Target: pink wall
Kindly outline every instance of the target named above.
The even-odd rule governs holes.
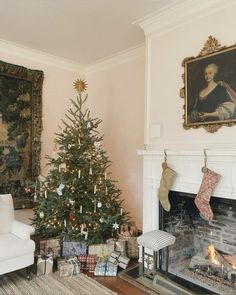
[[[88,79],[88,90],[89,96],[88,101],[92,116],[101,118],[103,121],[100,126],[102,135],[104,133],[104,142],[103,149],[107,151],[110,159],[113,163],[110,168],[113,180],[119,180],[117,185],[122,191],[122,198],[125,199],[124,208],[131,213],[132,220],[135,220],[139,228],[142,228],[142,159],[137,155],[136,150],[143,147],[144,111],[144,90],[145,60],[143,56],[134,60],[93,74],[89,74]]]

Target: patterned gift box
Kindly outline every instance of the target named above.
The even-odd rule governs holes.
[[[39,249],[40,255],[47,255],[51,253],[53,255],[53,259],[54,258],[60,257],[61,253],[61,251],[60,240],[55,238],[51,239],[41,240],[39,242]]]
[[[90,245],[88,249],[88,254],[91,255],[96,255],[99,259],[100,263],[102,261],[104,261],[105,257],[110,256],[111,254],[114,250],[114,244],[98,244],[96,245]]]
[[[128,265],[130,259],[127,257],[122,255],[121,253],[115,251],[113,252],[112,252],[110,257],[109,258],[109,262],[113,263],[113,264],[117,265],[123,269],[126,269]]]
[[[126,256],[126,240],[122,239],[118,239],[110,238],[112,239],[108,239],[107,242],[108,245],[114,245],[114,250],[111,252],[115,251],[120,252],[122,255]]]
[[[82,254],[77,257],[80,263],[80,267],[81,271],[86,271],[88,270],[90,272],[94,272],[95,267],[96,263],[96,255],[90,255]]]
[[[53,272],[53,258],[52,254],[48,254],[50,255],[41,256],[43,255],[38,255],[37,266],[37,274],[38,276],[48,274]]]
[[[75,275],[80,273],[80,264],[77,258],[75,257],[76,258],[64,259],[58,259],[58,265],[59,275],[62,277],[66,277]]]
[[[77,255],[86,254],[87,250],[87,243],[83,241],[63,241],[62,256],[65,257],[69,257]]]
[[[117,265],[114,264],[109,262],[98,262],[96,265],[94,273],[94,275],[99,276],[117,276]]]

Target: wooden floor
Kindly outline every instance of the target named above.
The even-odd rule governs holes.
[[[97,281],[103,285],[104,285],[115,292],[117,292],[118,295],[146,295],[147,293],[138,288],[134,286],[122,279],[118,277],[94,277]]]

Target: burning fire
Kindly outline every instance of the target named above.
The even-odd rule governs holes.
[[[213,263],[217,265],[220,265],[220,262],[217,260],[216,255],[217,257],[214,245],[209,245],[207,249],[208,249],[208,254],[209,260]]]

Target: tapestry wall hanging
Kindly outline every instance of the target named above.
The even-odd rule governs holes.
[[[42,129],[42,95],[43,73],[42,71],[28,69],[24,67],[7,63],[0,61],[0,193],[11,193],[14,199],[15,207],[22,207],[29,206],[24,201],[31,198],[30,191],[26,189],[26,182],[33,180],[40,174],[41,133]]]
[[[228,47],[220,45],[216,39],[210,36],[206,42],[203,48],[198,56],[185,58],[182,64],[184,68],[183,81],[185,86],[180,90],[180,95],[184,100],[184,105],[183,126],[185,129],[202,127],[212,133],[216,131],[222,126],[231,126],[236,124],[236,44]]]

